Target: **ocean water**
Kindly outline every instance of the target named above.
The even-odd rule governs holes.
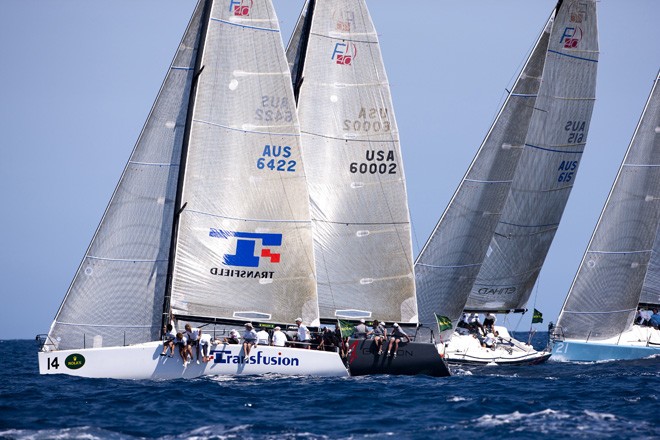
[[[61,375],[43,376],[38,375],[35,341],[25,340],[0,341],[0,365],[5,377],[0,383],[0,438],[15,439],[403,439],[613,438],[660,439],[660,359],[580,364],[549,362],[543,365],[523,367],[454,367],[449,378],[375,376],[354,378],[268,377],[212,377],[193,380],[156,381],[134,381],[78,378]],[[543,346],[546,334],[539,334],[533,345]]]

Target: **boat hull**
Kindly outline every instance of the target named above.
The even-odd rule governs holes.
[[[426,375],[436,377],[450,376],[449,368],[434,344],[414,342],[400,342],[397,352],[397,357],[388,356],[384,353],[379,355],[376,345],[372,339],[355,339],[351,338],[348,342],[349,349],[348,362],[349,372],[353,376],[380,374],[399,375]]]
[[[552,351],[553,361],[562,361],[569,362],[574,361],[579,362],[619,360],[629,360],[646,358],[655,355],[660,355],[660,346],[644,346],[622,345],[608,344],[596,342],[591,342],[568,340],[556,341],[552,343]]]
[[[448,363],[453,364],[482,365],[494,364],[501,365],[535,365],[547,361],[552,353],[545,351],[537,351],[532,346],[517,340],[511,336],[506,328],[499,326],[495,328],[499,332],[499,337],[494,349],[481,346],[481,340],[471,333],[454,332],[450,341],[445,344],[445,357]]]
[[[247,362],[243,361],[242,345],[220,344],[211,347],[211,359],[208,363],[192,361],[185,366],[176,349],[173,357],[160,356],[163,346],[159,341],[122,347],[91,348],[78,350],[44,351],[38,353],[40,374],[63,374],[93,378],[136,379],[164,379],[191,378],[213,375],[257,375],[266,374],[328,376],[348,376],[348,372],[338,353],[283,347],[261,346],[253,347]]]

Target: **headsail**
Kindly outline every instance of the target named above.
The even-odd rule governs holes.
[[[660,222],[660,100],[659,73],[605,205],[560,314],[558,324],[566,338],[600,340],[617,336],[632,326],[638,303],[659,304],[660,278],[658,271],[658,226]]]
[[[319,322],[308,195],[299,145],[300,137],[289,71],[284,54],[277,21],[271,2],[226,2],[202,0],[198,4],[139,139],[91,243],[51,327],[48,339],[59,349],[118,346],[159,339],[164,305],[171,304],[172,312],[180,317],[201,317],[290,322],[299,315],[309,323]],[[168,266],[172,266],[171,290],[168,285]]]
[[[285,57],[276,16],[270,1],[252,2],[215,2],[210,15],[196,93],[183,186],[171,299],[172,312],[179,317],[209,317],[263,321],[290,322],[299,315],[308,323],[318,323],[318,310],[311,226],[305,174],[299,147],[300,139],[290,74]]]
[[[412,244],[406,191],[397,126],[395,121],[388,81],[383,64],[377,35],[365,3],[361,0],[326,1],[316,0],[308,5],[313,16],[309,35],[295,36],[291,42],[307,40],[307,50],[303,53],[296,48],[289,47],[290,64],[305,66],[297,82],[299,86],[298,109],[301,127],[303,151],[310,191],[321,319],[372,317],[392,321],[415,322],[417,313],[413,275]],[[305,59],[291,60],[296,53]]]
[[[509,191],[515,170],[523,148],[540,83],[548,45],[552,20],[552,16],[546,24],[502,107],[444,213],[415,262],[415,272],[420,321],[428,325],[434,322],[434,314],[444,315],[450,319],[455,327],[481,266]],[[447,341],[453,332],[451,328],[441,333],[442,340]]]
[[[477,311],[507,311],[524,309],[542,266],[558,226],[575,179],[585,145],[595,98],[598,46],[596,4],[595,0],[565,0],[559,4],[553,26],[541,84],[524,149],[516,170],[511,190],[482,266],[465,308]]]
[[[96,346],[113,346],[150,341],[158,338],[161,330],[163,299],[165,288],[175,199],[188,101],[200,35],[203,5],[199,4],[196,8],[143,129],[100,223],[62,303],[49,332],[49,338],[60,350]]]

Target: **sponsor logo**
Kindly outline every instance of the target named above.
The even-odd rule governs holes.
[[[486,287],[478,289],[478,293],[482,295],[508,295],[512,294],[516,292],[516,287],[510,286],[511,287],[490,288]]]
[[[281,351],[275,356],[265,356],[260,350],[254,355],[249,356],[246,361],[242,356],[234,355],[230,350],[212,350],[213,362],[217,364],[234,364],[257,365],[290,366],[297,367],[301,364],[299,358],[295,357],[282,356]]]
[[[81,368],[85,363],[85,359],[83,355],[79,354],[70,354],[65,360],[65,366],[70,369],[75,370]]]
[[[229,11],[233,13],[236,16],[249,16],[250,10],[253,5],[253,0],[230,0],[229,7]]]
[[[335,60],[336,64],[343,65],[351,65],[351,64],[357,53],[357,47],[352,43],[336,43],[333,52],[331,59]]]
[[[281,246],[282,242],[282,234],[272,233],[257,233],[230,231],[210,228],[209,235],[211,237],[226,239],[236,238],[236,249],[234,254],[225,254],[223,258],[223,263],[228,266],[249,267],[259,267],[261,258],[266,258],[270,260],[270,263],[280,263],[280,253],[273,253],[271,249],[264,246]],[[255,256],[256,245],[258,241],[262,244],[261,252]]]
[[[563,48],[577,48],[582,38],[583,34],[582,29],[577,26],[575,27],[566,27],[560,40],[560,43],[563,43]]]

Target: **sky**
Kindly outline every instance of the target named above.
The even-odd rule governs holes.
[[[109,200],[152,105],[194,7],[196,0],[5,0],[0,3],[0,54],[4,64],[0,72],[0,126],[2,131],[0,169],[0,224],[3,235],[0,250],[0,339],[29,339],[47,332]],[[390,83],[401,141],[413,229],[413,250],[417,256],[466,171],[539,33],[555,4],[555,0],[367,0],[379,37]],[[598,3],[600,55],[595,106],[587,144],[570,199],[528,307],[542,310],[546,323],[555,321],[579,264],[660,66],[660,27],[657,22],[660,3],[656,0],[603,0]],[[304,0],[274,0],[285,46]],[[529,330],[532,313],[507,317],[510,329]]]

